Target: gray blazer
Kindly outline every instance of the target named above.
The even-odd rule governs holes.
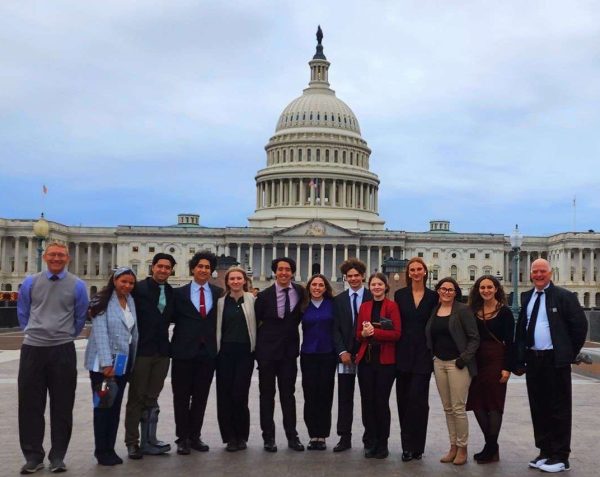
[[[255,298],[253,294],[248,292],[244,292],[244,300],[242,307],[247,324],[251,347],[251,352],[254,352],[256,341],[256,320],[254,306]],[[225,295],[217,300],[216,335],[217,352],[220,350],[222,330],[222,324],[224,307]]]
[[[477,368],[475,358],[475,354],[479,347],[480,341],[476,319],[473,313],[467,305],[460,302],[455,301],[449,318],[449,331],[460,353],[460,358],[465,362],[471,376],[477,375]],[[440,305],[438,304],[434,309],[431,316],[428,321],[425,328],[427,345],[430,350],[433,350],[431,331],[432,322],[438,311]]]
[[[128,354],[128,366],[132,365],[136,353],[138,338],[137,320],[134,301],[131,296],[127,296],[127,304],[137,322],[130,331],[125,321],[125,317],[115,292],[113,292],[105,312],[94,317],[92,321],[92,330],[89,337],[84,360],[86,369],[93,371],[99,371],[104,367],[113,365],[113,357],[117,354]]]

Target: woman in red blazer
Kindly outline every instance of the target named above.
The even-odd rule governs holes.
[[[372,301],[363,302],[360,308],[356,325],[356,335],[361,344],[356,357],[357,372],[361,396],[362,418],[365,428],[365,435],[369,437],[369,442],[365,442],[365,457],[383,459],[389,455],[387,444],[390,430],[390,416],[389,399],[395,376],[395,342],[399,340],[401,333],[400,313],[395,302],[384,297],[389,290],[387,278],[383,273],[375,273],[369,277],[368,285],[373,297]]]

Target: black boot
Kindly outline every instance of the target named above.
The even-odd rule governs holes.
[[[483,451],[476,456],[478,457],[473,456],[477,463],[482,464],[499,461],[499,447],[497,442],[491,442],[486,444]]]
[[[159,407],[155,406],[149,410],[149,420],[148,441],[150,444],[157,448],[163,453],[169,452],[171,449],[171,445],[160,440],[156,437],[158,418],[160,411]]]

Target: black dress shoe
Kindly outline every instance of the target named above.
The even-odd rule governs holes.
[[[237,441],[232,439],[228,442],[226,448],[224,449],[228,452],[235,452],[239,450],[239,448],[237,442]]]
[[[181,439],[177,444],[177,454],[182,455],[189,455],[191,451],[190,448],[190,444],[189,440],[185,439]]]
[[[423,455],[423,453],[421,452],[413,452],[412,455],[413,459],[417,460],[421,460]]]
[[[277,452],[277,446],[274,439],[266,439],[264,442],[264,450],[268,452],[274,453]]]
[[[289,448],[295,451],[304,451],[305,449],[304,445],[301,443],[298,437],[294,437],[296,438],[289,439],[288,442],[288,448]]]
[[[401,460],[404,462],[408,462],[412,460],[413,460],[413,453],[409,451],[403,451],[402,454]]]
[[[247,449],[247,444],[245,440],[241,440],[237,441],[237,446],[238,450],[243,450]]]
[[[333,452],[342,452],[351,448],[351,440],[347,438],[343,437],[342,437],[333,449]]]
[[[197,438],[190,441],[190,447],[195,450],[201,452],[205,452],[209,451],[209,446],[203,442],[200,438]]]
[[[388,457],[389,455],[389,451],[387,446],[380,446],[376,451],[374,457],[377,459],[384,459]]]
[[[377,448],[365,448],[365,450],[364,454],[365,458],[373,458],[375,457],[377,452],[376,449]]]
[[[140,448],[137,444],[132,444],[134,445],[128,445],[127,448],[128,456],[129,458],[134,460],[138,460],[143,458],[143,454]]]
[[[307,446],[307,450],[318,450],[318,446],[319,442],[315,440],[310,440]]]

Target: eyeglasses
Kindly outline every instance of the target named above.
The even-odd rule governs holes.
[[[449,288],[441,287],[437,290],[442,293],[451,294],[455,292],[455,289],[453,288]]]
[[[63,253],[46,253],[46,257],[51,258],[66,258],[67,256],[67,254]]]

